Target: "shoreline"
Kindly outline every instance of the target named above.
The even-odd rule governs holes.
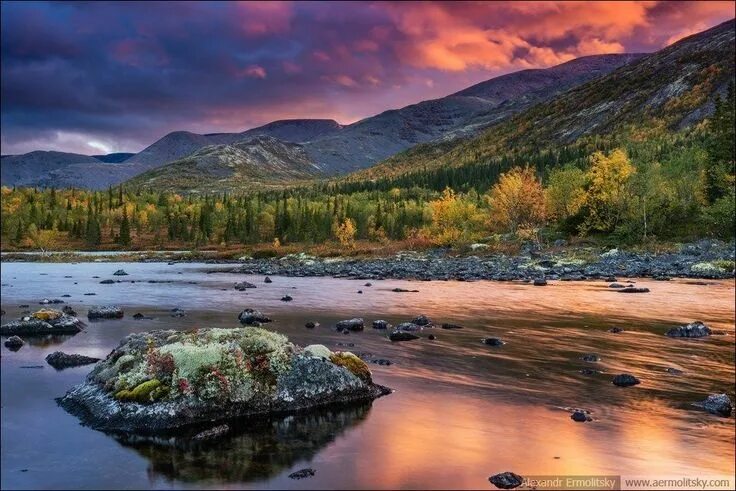
[[[734,245],[712,240],[704,240],[696,243],[680,245],[678,250],[660,253],[586,247],[569,247],[541,250],[527,249],[515,255],[488,252],[481,248],[473,252],[462,254],[445,249],[432,249],[421,251],[403,251],[385,257],[317,257],[305,253],[289,254],[280,257],[258,258],[243,255],[237,259],[212,257],[218,251],[163,251],[61,252],[45,255],[38,253],[2,253],[2,262],[147,262],[231,264],[233,268],[212,270],[207,273],[228,273],[302,277],[327,277],[364,279],[433,280],[454,280],[465,281],[482,280],[505,281],[568,280],[604,279],[615,282],[617,278],[651,278],[658,280],[677,278],[702,279],[734,279]]]

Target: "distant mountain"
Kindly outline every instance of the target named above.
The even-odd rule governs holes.
[[[200,191],[241,189],[264,185],[311,179],[323,175],[319,167],[312,163],[306,154],[302,145],[283,141],[270,136],[259,135],[233,144],[213,145],[201,148],[190,155],[167,165],[150,170],[135,177],[127,184],[136,187],[162,189],[185,192],[195,189]]]
[[[2,157],[0,161],[0,179],[2,185],[33,186],[38,184],[38,178],[46,175],[52,170],[66,167],[79,163],[101,163],[94,157],[79,154],[51,151],[34,151],[20,155],[7,155]]]
[[[371,166],[377,162],[415,145],[439,139],[448,139],[475,134],[490,125],[506,119],[537,103],[549,100],[568,89],[604,75],[643,56],[639,54],[613,54],[582,57],[551,68],[523,70],[491,79],[446,97],[422,102],[396,110],[391,110],[344,127],[341,131],[316,140],[305,145],[308,155],[328,172],[334,174],[344,173]]]
[[[491,126],[476,136],[449,142],[433,142],[415,147],[398,154],[371,168],[353,174],[349,179],[374,179],[378,177],[394,176],[416,170],[486,161],[510,149],[537,148],[568,144],[590,135],[611,135],[635,129],[650,129],[654,131],[676,131],[700,122],[713,113],[716,94],[724,95],[730,82],[734,80],[735,24],[732,20],[684,39],[670,46],[625,65],[609,74],[570,89],[552,100],[536,105],[509,119]]]
[[[110,153],[112,154],[100,155],[93,155],[92,157],[96,158],[96,159],[106,163],[120,163],[125,161],[136,154],[132,153]]]

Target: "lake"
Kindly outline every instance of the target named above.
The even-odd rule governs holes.
[[[85,321],[87,306],[114,304],[125,308],[124,319],[91,323],[76,336],[37,339],[25,337],[27,344],[16,353],[2,347],[2,428],[1,488],[245,488],[249,489],[368,488],[492,488],[488,476],[508,470],[524,476],[577,475],[734,478],[734,420],[705,413],[691,404],[714,392],[734,395],[734,281],[633,280],[652,291],[645,294],[619,294],[602,281],[552,282],[544,287],[509,282],[401,281],[360,281],[343,279],[272,277],[273,283],[263,284],[263,277],[205,272],[229,265],[97,262],[72,264],[20,263],[2,263],[3,323],[20,316],[26,303],[35,311],[43,298],[63,298]],[[53,401],[85,378],[91,366],[56,371],[44,362],[45,355],[57,350],[103,358],[129,333],[158,329],[238,326],[237,314],[246,307],[257,308],[275,320],[264,327],[283,333],[298,345],[321,343],[333,350],[349,350],[366,359],[390,359],[391,365],[370,364],[374,381],[395,390],[370,404],[251,422],[214,444],[195,446],[165,446],[112,436],[87,428]],[[390,343],[384,331],[370,329],[370,320],[383,319],[396,324],[419,315],[464,326],[461,330],[427,329],[416,342]],[[671,339],[663,335],[667,328],[699,320],[727,334],[700,339]],[[366,331],[344,335],[333,330],[336,320],[365,317]],[[623,389],[611,384],[614,374],[634,373],[643,383]],[[570,419],[571,407],[589,410],[593,421],[578,424]],[[292,480],[287,475],[308,466],[317,472],[310,479]],[[258,287],[243,292],[232,289],[234,281],[252,281]],[[507,344],[495,348],[479,342],[484,337],[499,337]],[[170,309],[186,309],[187,317],[171,318]],[[601,360],[591,364],[580,357],[595,352]],[[395,287],[420,290],[415,293],[394,293]],[[319,328],[305,329],[306,321],[320,322]],[[99,284],[104,278],[123,281],[112,285]],[[154,318],[134,321],[137,311]],[[625,330],[616,334],[607,331],[615,325]],[[120,267],[130,275],[111,276]],[[279,301],[287,293],[293,302]]]

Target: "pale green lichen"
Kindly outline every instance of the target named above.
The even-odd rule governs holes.
[[[332,353],[326,346],[319,344],[315,344],[304,347],[304,354],[311,358],[318,358],[325,359],[329,360]]]
[[[691,272],[699,274],[721,274],[726,272],[726,269],[722,268],[720,265],[715,262],[699,262],[701,263],[696,263],[691,266]]]
[[[171,354],[174,359],[177,370],[180,378],[191,379],[195,377],[201,368],[215,365],[222,359],[223,353],[223,346],[216,344],[194,345],[177,342],[160,347],[159,352]]]

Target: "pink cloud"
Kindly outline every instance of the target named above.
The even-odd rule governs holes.
[[[265,69],[261,66],[257,65],[251,65],[239,71],[236,74],[236,76],[241,77],[247,77],[251,78],[264,79],[267,77],[267,73]]]
[[[262,2],[246,1],[238,2],[238,7],[240,14],[242,31],[249,37],[256,37],[263,36],[268,34],[288,32],[290,28],[293,15],[292,7],[290,2],[272,1]]]

